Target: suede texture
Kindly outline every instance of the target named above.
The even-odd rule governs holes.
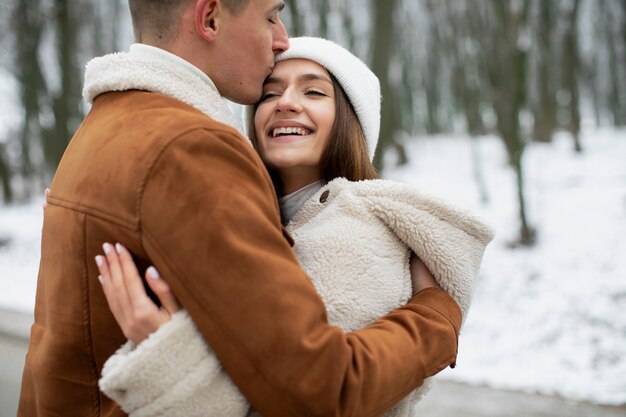
[[[461,314],[457,304],[441,290],[423,290],[403,306],[364,329],[347,334],[327,322],[325,308],[312,283],[298,265],[280,221],[279,211],[271,181],[258,155],[235,129],[214,121],[189,105],[159,94],[137,91],[105,93],[95,100],[94,106],[68,146],[53,182],[44,221],[41,259],[34,321],[24,372],[18,416],[123,416],[122,410],[98,390],[97,384],[103,364],[125,341],[109,310],[99,282],[94,256],[101,253],[102,242],[120,242],[132,252],[139,265],[153,264],[161,272],[236,385],[255,408],[264,416],[380,415],[429,377],[455,361]]]

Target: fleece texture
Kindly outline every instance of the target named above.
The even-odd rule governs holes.
[[[86,66],[83,96],[87,102],[92,103],[98,95],[108,92],[117,91],[140,90],[163,94],[181,101],[193,107],[214,119],[237,129],[237,122],[234,115],[210,78],[196,67],[179,57],[161,49],[141,44],[132,44],[128,52],[119,52],[92,59]]]
[[[246,416],[249,408],[246,400],[237,389],[222,368],[220,363],[199,333],[186,311],[182,310],[173,315],[172,320],[160,327],[158,331],[136,347],[130,340],[123,346],[105,363],[99,383],[100,389],[117,402],[125,412],[134,417]],[[208,386],[211,397],[206,396]]]
[[[409,260],[412,250],[424,261],[439,283],[458,303],[465,319],[470,306],[474,285],[485,248],[493,237],[493,230],[479,219],[463,210],[421,193],[406,185],[384,180],[353,182],[338,178],[325,185],[307,201],[287,226],[295,241],[294,251],[303,268],[309,275],[325,303],[329,321],[347,331],[355,330],[369,325],[379,317],[405,304],[412,294]],[[133,350],[131,345],[124,347],[108,360],[100,384],[105,393],[116,401],[133,417],[153,415],[187,416],[244,416],[249,412],[246,400],[240,396],[241,404],[235,405],[238,392],[233,384],[229,393],[225,387],[231,382],[184,311]],[[388,417],[410,416],[416,402],[423,396],[431,381],[427,380],[424,386],[412,393],[384,415]],[[156,409],[153,404],[159,404],[167,413]],[[144,413],[148,406],[151,414]]]

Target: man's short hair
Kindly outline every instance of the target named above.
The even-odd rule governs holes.
[[[133,26],[134,35],[137,42],[142,42],[143,35],[147,34],[165,44],[173,40],[177,32],[177,27],[181,15],[185,7],[195,0],[129,0],[129,5]],[[222,0],[222,4],[231,14],[236,15],[245,9],[250,0]]]
[[[228,9],[231,14],[235,15],[241,12],[245,9],[248,4],[250,0],[222,0],[222,4]]]

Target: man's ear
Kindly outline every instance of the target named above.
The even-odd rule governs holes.
[[[208,41],[213,41],[216,37],[220,29],[222,14],[224,13],[221,0],[198,0],[195,7],[194,18],[196,30],[199,35],[204,39]]]

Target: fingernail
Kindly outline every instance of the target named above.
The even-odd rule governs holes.
[[[99,274],[98,279],[102,286],[103,284],[104,286],[104,278],[101,274],[100,276]]]
[[[118,254],[121,254],[124,248],[120,243],[116,243],[115,246],[116,250]]]
[[[110,253],[112,249],[111,245],[108,243],[104,243],[103,245],[103,249],[106,254],[110,254]]]
[[[157,270],[152,266],[150,266],[147,270],[147,272],[150,278],[154,280],[156,280],[160,279],[160,276]]]
[[[104,260],[103,260],[102,256],[99,255],[95,257],[96,262],[98,266],[98,267],[102,268],[104,264]]]

